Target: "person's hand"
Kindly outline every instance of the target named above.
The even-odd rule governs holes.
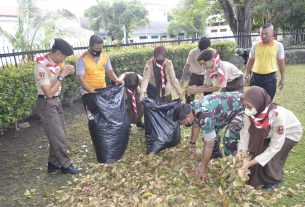
[[[245,77],[245,86],[250,86],[250,76],[248,73]]]
[[[115,82],[115,85],[119,85],[124,83],[124,81],[119,79],[118,78]]]
[[[187,146],[187,148],[192,150],[196,149],[196,142],[193,142],[191,140]]]
[[[201,164],[199,166],[198,172],[199,178],[203,180],[204,181],[206,181],[208,178],[207,172],[207,168],[205,167]]]
[[[284,80],[282,79],[281,78],[278,85],[279,89],[283,89],[284,87]]]
[[[187,89],[187,94],[189,95],[196,94],[198,91],[198,87],[196,86],[189,86]]]
[[[75,72],[75,70],[73,66],[71,65],[65,65],[63,69],[61,71],[59,75],[60,76],[65,77]]]
[[[144,98],[144,93],[142,91],[139,98],[140,103],[141,102],[142,102]]]
[[[250,161],[246,159],[244,159],[243,162],[243,166],[240,168],[244,171],[246,171],[252,166]]]

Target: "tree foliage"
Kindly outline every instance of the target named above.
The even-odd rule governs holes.
[[[57,36],[61,36],[68,33],[68,29],[64,27],[59,27],[59,20],[61,19],[76,20],[75,15],[69,11],[65,9],[61,9],[54,12],[45,12],[40,9],[34,4],[34,0],[18,0],[19,16],[18,14],[17,30],[15,34],[12,34],[0,27],[0,35],[2,34],[12,45],[15,49],[19,49],[23,51],[28,51],[32,49],[34,45],[48,44],[53,37]]]
[[[208,1],[204,0],[181,0],[177,8],[173,9],[170,13],[169,16],[169,21],[170,19],[168,31],[171,35],[175,35],[181,33],[188,35],[196,33],[203,34],[206,25],[206,21],[205,21],[208,16],[207,7],[208,9]]]
[[[128,0],[130,1],[117,0],[111,3],[107,0],[102,0],[96,5],[91,7],[85,12],[85,16],[89,17],[90,27],[92,29],[96,32],[100,32],[100,30],[104,30],[107,33],[112,35],[116,39],[120,39],[125,36],[125,40],[127,43],[127,39],[132,31],[139,26],[146,26],[149,22],[147,17],[148,13],[147,9],[137,0]]]
[[[265,23],[270,22],[274,25],[277,30],[277,28],[286,29],[295,29],[300,28],[305,26],[305,0],[279,0],[275,1],[271,0],[255,0],[253,7],[253,19],[254,27],[259,27]]]

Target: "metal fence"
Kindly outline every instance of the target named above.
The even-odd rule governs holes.
[[[31,51],[18,51],[13,49],[11,50],[3,48],[3,52],[0,56],[0,67],[4,68],[14,65],[12,66],[18,67],[18,64],[26,62],[32,60],[36,57],[41,56],[49,51],[49,49],[39,49]],[[134,48],[150,47],[154,47],[158,45],[177,45],[185,43],[193,43],[199,40],[198,39],[192,38],[181,38],[179,39],[162,41],[150,42],[143,42],[126,44],[112,45],[104,45],[103,50],[108,52],[110,51]],[[296,49],[305,49],[305,29],[301,29],[293,31],[280,33],[275,34],[275,38],[279,41],[283,43],[285,50]],[[242,48],[250,48],[252,45],[252,43],[260,40],[260,34],[247,34],[241,33],[237,36],[209,37],[212,42],[217,41],[232,41],[237,43],[237,47]],[[78,46],[73,48],[74,50],[74,54],[78,55],[82,53],[87,50],[88,46]]]

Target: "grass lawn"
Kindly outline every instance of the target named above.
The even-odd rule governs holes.
[[[305,137],[303,137],[290,154],[285,166],[285,183],[276,191],[269,192],[257,191],[243,187],[237,179],[233,168],[240,164],[238,159],[231,157],[226,160],[213,163],[209,172],[210,182],[206,184],[199,180],[195,170],[201,158],[202,142],[198,140],[197,150],[193,151],[186,148],[190,134],[190,129],[181,128],[181,144],[173,148],[164,151],[158,156],[150,157],[145,155],[145,140],[144,131],[139,130],[136,134],[131,135],[128,147],[122,160],[111,165],[97,164],[94,151],[88,129],[87,122],[81,103],[78,103],[78,110],[66,109],[69,154],[75,165],[84,167],[86,172],[81,175],[74,176],[68,175],[47,175],[45,166],[48,152],[48,146],[45,135],[41,130],[34,133],[32,142],[28,143],[29,148],[22,146],[14,153],[11,151],[2,153],[10,153],[10,159],[18,159],[22,164],[22,169],[15,165],[8,166],[11,162],[9,160],[2,168],[7,172],[0,174],[0,183],[4,183],[0,190],[0,205],[1,201],[8,206],[107,206],[194,206],[299,206],[305,206]],[[288,65],[286,69],[286,76],[285,89],[277,91],[275,101],[281,105],[291,110],[297,115],[303,126],[305,126],[305,100],[304,95],[305,65]],[[22,139],[22,132],[16,137]],[[235,181],[228,184],[228,180]]]

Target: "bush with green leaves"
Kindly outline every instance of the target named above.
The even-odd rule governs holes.
[[[37,94],[33,72],[34,64],[31,63],[21,65],[17,68],[13,67],[2,69],[0,69],[0,130],[5,128],[14,123],[28,116],[33,110]],[[110,59],[115,72],[118,75],[127,71],[133,71],[142,74],[146,61],[152,57],[154,47],[144,47],[136,49],[122,49],[117,51],[109,52]],[[177,46],[165,46],[168,50],[168,57],[173,63],[177,78],[182,74],[183,68],[189,52],[193,48],[198,46],[195,44],[181,44]],[[71,75],[64,79],[61,96],[61,100],[65,101],[70,98],[79,94],[80,88],[76,80],[75,75]],[[219,52],[222,59],[226,60],[234,56],[236,45],[232,42],[216,42],[211,45]],[[76,61],[76,57],[73,57],[66,60],[66,63],[75,65]]]

